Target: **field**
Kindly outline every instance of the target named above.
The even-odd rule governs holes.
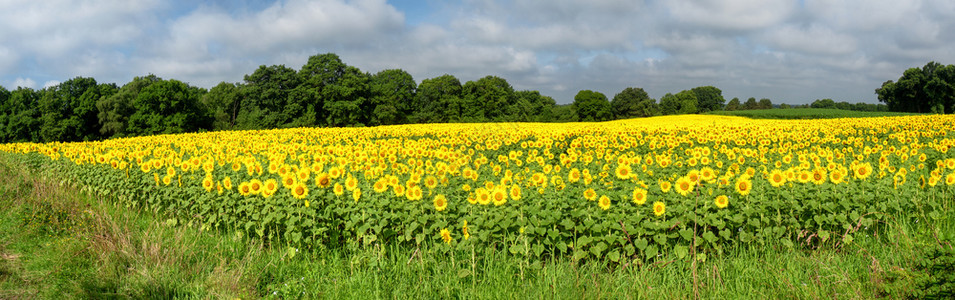
[[[173,270],[131,284],[114,265],[151,265],[148,257],[163,256],[146,250],[139,259],[94,256],[84,263],[95,269],[111,266],[113,285],[85,288],[123,295],[223,296],[258,297],[271,295],[406,297],[420,293],[434,297],[508,298],[528,293],[545,297],[594,297],[733,298],[750,296],[867,298],[883,296],[946,295],[952,282],[931,272],[936,257],[950,255],[955,164],[949,149],[955,145],[955,117],[934,115],[814,120],[757,120],[731,116],[689,115],[595,123],[550,124],[522,123],[406,125],[382,127],[219,132],[142,137],[98,142],[0,145],[7,177],[22,178],[4,187],[5,200],[18,209],[7,211],[6,220],[39,227],[26,241],[62,239],[128,254],[158,238],[157,245],[182,244],[183,236],[194,237],[197,254],[172,264],[172,270],[213,261],[209,266],[189,270],[185,287],[169,283],[180,279]],[[119,242],[102,243],[102,237],[134,236],[131,249],[114,249]],[[15,267],[4,267],[2,274],[18,274]],[[11,212],[34,215],[40,218],[18,218]],[[133,221],[116,223],[113,213]],[[48,197],[36,190],[64,193]],[[343,294],[327,293],[345,285]],[[221,289],[220,278],[232,280]],[[169,284],[171,291],[153,290]]]
[[[713,115],[738,116],[759,119],[821,119],[844,118],[884,117],[897,116],[913,116],[919,114],[911,113],[889,112],[868,112],[833,109],[811,108],[791,108],[787,109],[770,109],[750,110],[728,111],[716,111],[707,113]]]

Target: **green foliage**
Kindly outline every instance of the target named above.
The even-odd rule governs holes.
[[[370,86],[371,97],[369,103],[366,107],[365,115],[369,117],[369,125],[384,125],[403,124],[408,122],[407,116],[411,111],[417,85],[412,76],[404,70],[398,69],[382,70],[371,77]]]
[[[462,91],[462,86],[460,81],[452,75],[447,74],[437,77],[423,80],[418,87],[414,100],[414,110],[412,118],[414,123],[435,123],[454,122],[459,121],[462,116],[462,109],[464,105],[461,99]]]
[[[624,119],[636,117],[651,117],[659,114],[659,109],[654,99],[650,98],[648,94],[641,88],[628,87],[619,93],[615,95],[611,102],[611,107],[615,119]]]
[[[697,107],[699,112],[703,113],[711,111],[722,110],[725,100],[722,95],[722,91],[716,87],[710,86],[695,87],[691,90],[696,97],[698,102]]]
[[[4,142],[40,142],[41,138],[40,134],[42,110],[39,106],[40,97],[40,93],[32,89],[19,87],[10,93],[2,105],[3,111],[0,111],[0,136]]]
[[[132,106],[136,111],[129,117],[126,131],[132,135],[148,135],[178,133],[195,132],[205,128],[210,128],[212,121],[205,107],[199,102],[205,91],[174,79],[166,80],[159,80],[143,88],[133,99]]]
[[[773,105],[770,99],[766,98],[761,98],[763,99],[760,99],[757,105],[757,109],[772,109],[773,107]]]
[[[750,97],[742,106],[742,110],[748,110],[759,109],[760,107],[755,98],[754,97]]]
[[[724,109],[727,111],[732,111],[741,110],[742,108],[739,98],[735,97],[733,99],[728,102]]]
[[[787,109],[748,110],[740,111],[715,111],[707,114],[739,116],[760,119],[820,119],[843,118],[878,117],[893,116],[899,116],[918,115],[913,113],[879,112],[867,112],[832,109],[802,108],[791,108]]]
[[[206,107],[213,119],[212,130],[227,130],[232,129],[235,125],[236,118],[238,114],[242,98],[241,90],[241,86],[231,83],[222,82],[209,90],[209,92],[203,95],[201,101],[202,105]]]
[[[584,122],[606,121],[613,118],[613,114],[611,110],[611,106],[605,95],[601,93],[588,90],[583,90],[578,92],[574,99],[573,105],[577,116],[577,120]]]
[[[890,111],[902,112],[931,113],[947,114],[955,112],[955,65],[942,65],[933,61],[920,68],[908,68],[896,82],[889,80],[883,83],[881,87],[874,90],[878,97],[879,101],[887,104]]]
[[[661,112],[665,115],[682,114],[693,114],[698,112],[697,105],[698,101],[694,92],[690,90],[684,90],[675,95],[668,93],[661,98],[660,103]]]
[[[280,128],[292,122],[293,117],[300,117],[308,112],[316,113],[315,108],[321,108],[320,94],[305,87],[299,87],[301,79],[298,73],[293,69],[281,65],[263,66],[251,74],[244,77],[245,84],[243,85],[242,92],[243,97],[240,103],[235,123],[235,129],[255,129]],[[289,98],[295,99],[295,103],[288,103]]]
[[[77,77],[46,89],[41,94],[39,105],[42,112],[41,120],[40,135],[43,141],[72,141],[95,140],[100,138],[100,133],[97,129],[98,121],[97,117],[98,113],[96,103],[102,98],[111,96],[117,92],[117,86],[110,84],[97,85],[95,79],[89,78]]]

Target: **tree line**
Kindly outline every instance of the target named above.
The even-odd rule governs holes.
[[[943,65],[932,60],[920,69],[915,67],[907,69],[897,81],[888,80],[875,90],[880,102],[887,103],[889,111],[905,112],[928,113],[949,114],[955,112],[955,65]]]
[[[659,102],[641,88],[629,86],[609,99],[602,93],[590,90],[579,91],[571,104],[558,105],[554,99],[532,90],[515,90],[504,78],[489,76],[463,83],[453,75],[444,75],[416,82],[409,73],[400,69],[390,69],[371,74],[343,62],[335,53],[313,55],[299,71],[282,65],[261,66],[238,83],[223,82],[207,90],[175,79],[165,79],[152,75],[137,77],[120,87],[113,83],[99,83],[93,78],[77,77],[47,88],[37,90],[20,87],[11,91],[0,86],[0,142],[23,142],[84,141],[147,135],[226,130],[247,130],[302,127],[372,126],[417,123],[476,122],[553,122],[600,121],[662,115],[705,113],[710,111],[773,108],[771,100],[751,98],[742,104],[737,97],[725,104],[721,89],[711,86],[703,86],[664,95]],[[819,105],[844,106],[828,99]],[[849,108],[864,107],[857,103]]]

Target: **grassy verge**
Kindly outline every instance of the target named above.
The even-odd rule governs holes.
[[[760,119],[821,119],[844,118],[878,117],[920,115],[915,113],[885,112],[867,112],[832,109],[808,108],[791,108],[787,109],[772,109],[752,110],[730,111],[714,111],[706,114],[720,115],[739,116]]]
[[[707,260],[678,260],[665,254],[653,263],[634,261],[617,265],[601,261],[579,262],[557,256],[538,265],[499,251],[478,257],[468,251],[444,255],[426,249],[407,249],[376,245],[352,253],[341,250],[304,254],[278,246],[274,247],[225,232],[202,231],[195,227],[166,225],[155,214],[113,205],[109,198],[90,196],[47,176],[40,167],[31,167],[14,156],[0,155],[0,258],[0,298],[245,298],[465,298],[488,299],[515,298],[648,298],[683,299],[826,298],[854,299],[915,297],[935,276],[913,258],[943,247],[955,234],[955,217],[932,221],[921,217],[917,223],[887,223],[883,230],[866,235],[858,234],[852,243],[839,245],[827,244],[816,250],[803,247],[788,248],[778,244],[750,245],[727,250],[723,255],[710,254]]]

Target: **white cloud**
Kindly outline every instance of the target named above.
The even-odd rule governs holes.
[[[12,85],[15,87],[31,88],[31,89],[36,87],[36,82],[33,80],[29,78],[23,78],[17,77],[14,81]]]
[[[828,55],[835,55],[852,53],[857,50],[857,42],[855,37],[849,35],[836,32],[832,29],[819,24],[813,24],[807,27],[794,25],[787,25],[775,28],[761,35],[760,40],[764,41],[769,45],[779,50],[786,51],[794,51],[800,53]]]
[[[798,6],[798,0],[703,0],[671,0],[665,1],[671,15],[681,22],[698,26],[709,29],[728,30],[757,30],[782,23],[793,14]]]

